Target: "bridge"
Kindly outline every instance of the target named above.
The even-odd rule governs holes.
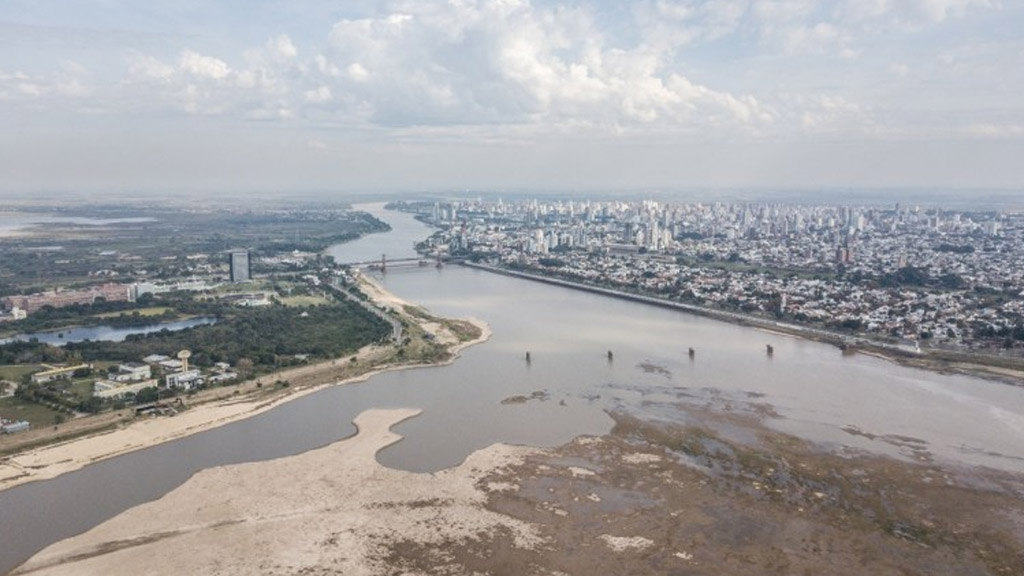
[[[447,256],[439,253],[432,257],[421,256],[393,259],[389,259],[383,254],[379,260],[373,260],[357,262],[348,262],[339,264],[355,268],[364,268],[385,271],[389,268],[395,267],[420,266],[426,266],[431,264],[431,260],[439,266],[450,258]]]

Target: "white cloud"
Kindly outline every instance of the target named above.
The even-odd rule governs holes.
[[[306,140],[306,145],[308,149],[313,150],[321,151],[329,149],[328,144],[324,140],[317,138],[311,138]]]
[[[171,81],[176,72],[175,68],[151,56],[135,52],[129,55],[129,71],[130,79],[134,81],[157,81],[163,83],[167,83]]]
[[[539,7],[523,0],[438,3],[406,1],[398,11],[375,18],[345,19],[333,25],[330,35],[331,49],[317,63],[318,70],[336,77],[338,68],[346,71],[343,77],[360,85],[346,87],[373,112],[376,122],[412,124],[457,124],[490,123],[548,125],[565,123],[613,126],[659,123],[703,122],[701,114],[721,120],[730,119],[741,125],[767,118],[754,98],[718,92],[707,86],[693,91],[695,84],[675,70],[671,63],[673,50],[683,41],[666,32],[662,42],[654,42],[649,34],[633,46],[615,46],[605,32],[598,28],[590,11],[579,7]],[[686,22],[692,12],[688,3],[659,1],[645,5],[652,15]],[[637,18],[643,18],[643,10],[636,10]]]
[[[790,53],[820,53],[830,50],[834,47],[845,43],[844,35],[836,26],[827,22],[818,22],[812,25],[787,27],[779,33],[782,43],[785,50]]]
[[[969,9],[980,8],[992,8],[995,4],[989,0],[909,0],[900,7],[908,13],[919,17],[931,22],[940,22],[950,17],[962,17]]]
[[[313,103],[325,103],[332,99],[332,91],[326,86],[321,86],[314,90],[309,90],[305,92],[305,101]]]
[[[827,94],[785,94],[782,99],[785,107],[789,108],[788,114],[799,119],[799,129],[805,133],[814,134],[826,133],[830,134],[843,133],[854,135],[872,134],[878,130],[878,126],[871,112],[863,106],[839,95]]]
[[[384,153],[363,155],[369,182],[378,182],[381,165],[398,166],[418,154],[423,165],[445,164],[460,175],[505,169],[511,145],[517,161],[529,152],[560,176],[568,159],[577,160],[580,147],[563,144],[585,140],[606,177],[639,165],[623,182],[650,172],[683,174],[680,150],[705,151],[707,158],[721,158],[721,173],[737,174],[733,159],[757,155],[727,151],[734,144],[761,146],[767,159],[789,145],[819,157],[852,142],[901,166],[923,148],[920,141],[955,141],[962,153],[995,167],[979,149],[1001,152],[1007,159],[1000,181],[1020,182],[1019,153],[1024,142],[1024,110],[1019,97],[1024,81],[1024,40],[1014,33],[1024,17],[1021,3],[977,0],[641,0],[621,3],[591,0],[381,0],[373,2],[312,3],[297,12],[275,2],[246,15],[245,27],[205,4],[160,6],[168,34],[103,34],[110,11],[78,11],[83,30],[5,23],[0,45],[33,48],[0,51],[0,125],[29,126],[29,130],[0,134],[6,175],[19,166],[10,153],[27,150],[22,137],[37,134],[36,157],[52,158],[53,134],[89,133],[80,152],[60,156],[88,159],[96,137],[119,137],[103,131],[124,126],[161,144],[169,139],[165,119],[226,135],[208,148],[231,158],[253,158],[244,151],[256,134],[267,141],[266,175],[275,162],[299,167],[307,157],[325,159],[366,150],[368,139]],[[145,159],[190,155],[195,149],[191,141],[132,163],[148,173],[163,166]],[[329,162],[297,174],[344,173],[357,162]],[[45,23],[51,11],[23,1],[26,19]],[[114,154],[98,173],[123,173],[125,156]],[[877,150],[900,139],[907,143],[904,157]],[[832,172],[799,153],[799,166]],[[832,168],[858,164],[837,153]],[[949,167],[931,162],[920,165],[923,173]],[[455,149],[487,162],[460,161]],[[649,160],[655,149],[664,151],[662,164]],[[267,36],[253,42],[251,30],[267,30]],[[534,173],[517,165],[502,174]],[[140,148],[134,140],[122,143],[127,151]],[[105,121],[74,122],[107,114]],[[170,176],[193,172],[176,168]]]
[[[999,0],[845,0],[839,8],[841,19],[848,23],[877,30],[898,27],[918,28],[926,24],[939,23],[951,18],[964,17],[973,10],[989,10],[1000,6]]]
[[[896,103],[910,81],[886,90],[850,89],[893,82],[893,76],[922,82],[940,66],[905,53],[881,56],[871,41],[911,39],[906,26],[940,25],[942,21],[1000,7],[984,0],[845,0],[839,5],[813,0],[641,0],[620,11],[624,21],[609,23],[600,8],[587,3],[531,2],[527,0],[393,0],[355,16],[322,25],[323,43],[299,50],[289,34],[275,34],[253,47],[216,50],[187,38],[164,59],[134,50],[128,53],[124,78],[105,90],[86,70],[67,67],[58,73],[0,77],[0,99],[51,102],[60,97],[112,102],[137,111],[178,109],[189,113],[268,121],[367,127],[421,133],[542,135],[551,133],[764,135],[802,133],[874,133],[886,121],[902,118],[871,98],[879,94]],[[941,77],[980,79],[990,84],[1018,60],[1019,50],[1006,52],[1001,61],[990,55],[1003,45],[993,41],[992,46],[972,53],[963,44],[929,52],[948,64]],[[716,54],[726,66],[720,73],[706,53]],[[939,102],[938,89],[929,96],[940,110],[954,97]]]
[[[888,70],[890,74],[901,77],[905,77],[909,74],[910,68],[906,64],[898,63],[894,63],[889,66]]]
[[[0,70],[0,100],[11,101],[23,100],[38,103],[46,99],[50,101],[61,100],[77,102],[90,96],[94,91],[89,82],[90,73],[86,68],[74,61],[67,60],[62,62],[58,71],[49,75],[30,75],[23,72],[6,73]]]
[[[30,82],[20,82],[15,85],[17,89],[21,94],[33,97],[38,97],[43,95],[43,87],[38,84]]]
[[[216,58],[199,54],[190,50],[185,50],[180,56],[178,64],[181,71],[201,78],[205,78],[215,80],[221,80],[227,77],[231,72],[230,67],[223,61]]]
[[[346,71],[348,78],[356,82],[365,82],[369,77],[369,73],[364,66],[357,62],[352,62],[346,69]]]
[[[268,53],[272,55],[275,59],[282,60],[289,60],[297,57],[298,52],[288,35],[282,34],[269,40],[266,47]]]
[[[963,133],[971,137],[998,139],[1007,138],[1017,138],[1024,137],[1024,124],[971,124],[963,129]]]
[[[317,70],[322,75],[330,77],[338,77],[340,73],[339,69],[334,65],[328,61],[326,57],[322,54],[317,54],[314,59],[314,62]]]

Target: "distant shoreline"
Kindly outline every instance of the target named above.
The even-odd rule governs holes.
[[[964,352],[940,351],[924,349],[919,353],[909,351],[900,346],[871,341],[859,336],[847,336],[812,327],[799,325],[762,318],[608,288],[601,287],[544,275],[464,261],[460,265],[470,268],[631,301],[686,312],[708,318],[776,333],[803,338],[866,354],[902,365],[947,374],[959,374],[977,377],[1017,386],[1024,386],[1024,361],[1010,358],[1003,359]]]

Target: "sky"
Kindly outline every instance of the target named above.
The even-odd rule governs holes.
[[[28,192],[54,190],[521,190],[757,188],[1024,188],[1024,2],[1017,0],[642,0],[631,2],[584,0],[335,0],[3,0],[0,4],[0,189]]]

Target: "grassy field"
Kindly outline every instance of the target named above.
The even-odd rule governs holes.
[[[74,395],[81,400],[87,400],[93,396],[94,383],[97,378],[85,378],[76,380],[71,383],[69,388]]]
[[[291,307],[328,305],[332,302],[323,296],[290,296],[281,298],[282,304]]]
[[[231,294],[248,294],[262,292],[274,292],[274,283],[265,281],[252,281],[243,283],[226,283],[219,286],[211,292],[214,294],[220,296]]]
[[[0,366],[0,379],[16,382],[21,382],[22,377],[27,374],[40,370],[41,366],[34,364],[26,364],[24,365],[6,365]]]
[[[42,405],[34,403],[28,403],[14,397],[0,399],[0,416],[12,420],[27,420],[35,428],[54,425],[55,421],[55,416],[60,413]],[[61,414],[62,417],[68,418],[67,414]]]
[[[116,317],[123,314],[129,316],[137,314],[141,316],[158,316],[163,314],[169,310],[169,308],[164,306],[165,307],[152,307],[126,311],[112,312],[95,315],[94,318],[103,318]]]

